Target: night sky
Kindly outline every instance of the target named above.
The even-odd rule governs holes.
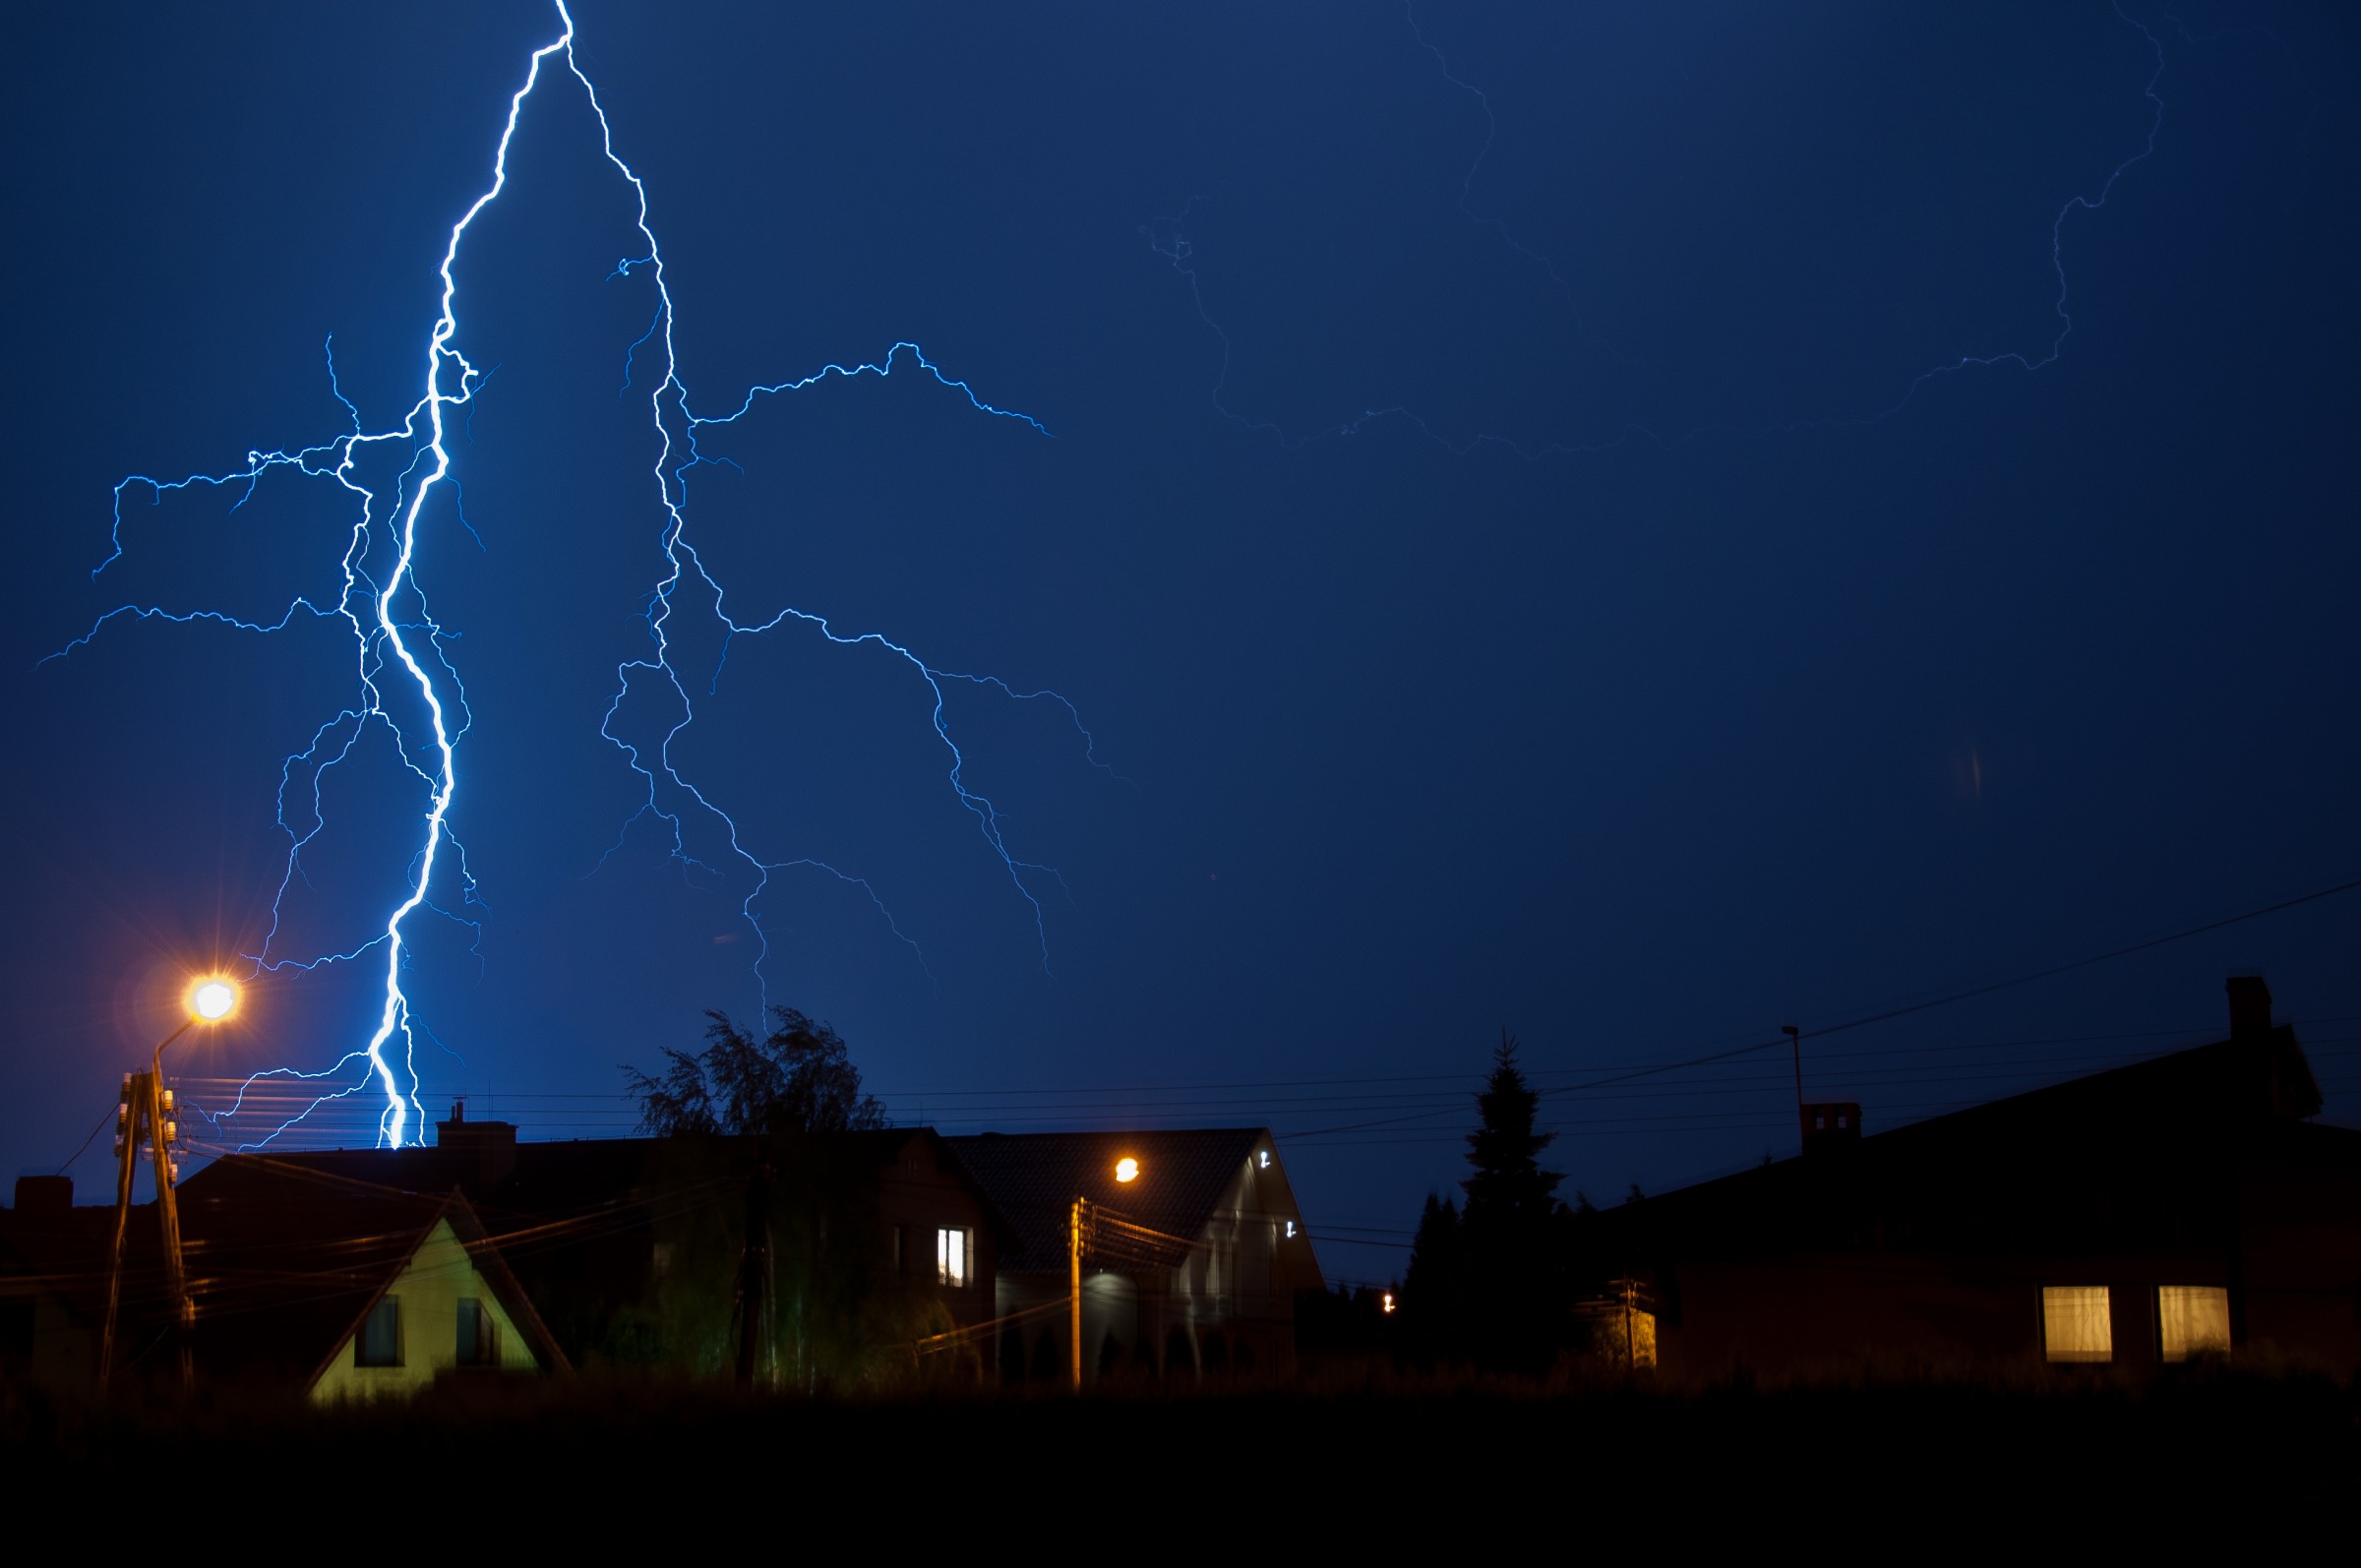
[[[961,1131],[1155,1122],[1271,1124],[1334,1276],[1387,1278],[1423,1193],[1457,1179],[1473,1090],[1504,1026],[1542,1084],[1566,1184],[1604,1202],[1791,1153],[1793,1085],[1784,1050],[1581,1092],[1592,1081],[1804,1030],[1809,1093],[1863,1102],[1869,1130],[2223,1033],[2225,974],[2261,970],[2313,1052],[2333,1119],[2361,1117],[2361,891],[1813,1044],[1807,1031],[2237,914],[2361,875],[2354,263],[2361,19],[2344,6],[1540,4],[579,5],[577,55],[651,204],[691,407],[717,416],[764,386],[915,345],[999,418],[917,366],[777,393],[700,436],[686,533],[743,624],[796,610],[1040,698],[941,681],[965,787],[995,803],[1013,874],[957,795],[917,664],[800,619],[724,644],[709,591],[683,591],[667,628],[695,715],[672,758],[771,873],[763,892],[717,815],[640,779],[601,724],[645,752],[680,718],[646,675],[650,596],[663,575],[652,269],[580,84],[546,71],[510,147],[510,185],[461,246],[454,346],[490,378],[452,418],[453,478],[421,514],[416,571],[468,714],[452,815],[475,901],[448,861],[406,932],[420,1099],[561,1138],[630,1131],[620,1066],[697,1043],[704,1007],[750,1017],[767,996],[833,1021],[897,1119]],[[116,483],[220,473],[349,431],[328,368],[369,431],[395,428],[420,393],[450,230],[487,184],[510,97],[561,26],[551,5],[116,7],[14,6],[5,21],[10,602],[0,633],[8,840],[0,1154],[22,1174],[67,1161],[163,1032],[192,967],[312,960],[366,944],[403,895],[428,795],[379,725],[325,778],[324,819],[283,893],[282,765],[359,694],[351,633],[303,614],[279,633],[124,617],[44,664],[118,605],[276,622],[299,595],[333,603],[355,509],[330,479],[122,493],[122,556],[105,570]],[[328,1067],[371,1033],[384,947],[349,962],[264,972],[238,1024],[167,1057],[193,1103],[219,1112],[254,1070]],[[384,1104],[363,1091],[283,1134],[292,1145],[368,1143]],[[200,1144],[254,1142],[292,1108],[281,1079]],[[71,1167],[87,1202],[109,1181],[103,1135]],[[295,768],[287,813],[307,831],[311,775]]]

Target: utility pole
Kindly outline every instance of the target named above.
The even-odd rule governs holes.
[[[154,1047],[150,1072],[127,1074],[119,1097],[117,1152],[119,1162],[117,1218],[112,1239],[107,1299],[99,1354],[98,1384],[102,1392],[110,1379],[119,1313],[123,1260],[137,1164],[144,1145],[155,1167],[155,1189],[167,1290],[184,1394],[193,1388],[193,1303],[187,1285],[175,1192],[172,1151],[177,1138],[173,1090],[162,1087],[160,1063],[163,1051],[194,1026],[222,1024],[238,1008],[239,987],[218,975],[194,979],[183,998],[189,1017]]]
[[[1080,1392],[1083,1377],[1082,1266],[1087,1201],[1077,1195],[1071,1207],[1069,1223],[1069,1304],[1071,1384],[1075,1392]]]
[[[175,1172],[172,1151],[177,1138],[173,1091],[160,1087],[160,1053],[159,1044],[154,1071],[126,1074],[118,1108],[118,1204],[111,1250],[107,1301],[101,1339],[98,1379],[102,1391],[110,1378],[119,1315],[123,1263],[136,1171],[143,1153],[152,1160],[167,1296],[177,1347],[180,1377],[184,1392],[193,1387],[193,1305],[187,1287],[175,1192]],[[190,1026],[185,1024],[162,1044],[168,1045]]]
[[[1808,1140],[1810,1130],[1806,1121],[1804,1098],[1800,1064],[1800,1034],[1798,1025],[1782,1025],[1782,1031],[1789,1040],[1793,1055],[1796,1108],[1798,1120],[1799,1140]]]

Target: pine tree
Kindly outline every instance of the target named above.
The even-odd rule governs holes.
[[[1465,1279],[1461,1219],[1453,1203],[1430,1192],[1425,1200],[1401,1292],[1400,1311],[1404,1344],[1415,1361],[1428,1366],[1464,1356],[1465,1321],[1462,1306]]]
[[[1539,1156],[1554,1139],[1554,1134],[1534,1131],[1540,1101],[1517,1065],[1518,1044],[1504,1029],[1485,1089],[1477,1099],[1482,1123],[1468,1136],[1468,1160],[1478,1173],[1461,1183],[1467,1194],[1466,1219],[1472,1227],[1542,1224],[1555,1209],[1554,1193],[1563,1176],[1540,1169]]]
[[[1535,1130],[1540,1099],[1517,1065],[1518,1044],[1504,1029],[1485,1087],[1478,1098],[1481,1125],[1466,1138],[1475,1175],[1462,1182],[1468,1198],[1459,1229],[1463,1286],[1460,1344],[1480,1367],[1536,1374],[1546,1370],[1567,1339],[1570,1322],[1562,1205],[1554,1195],[1563,1176],[1542,1168],[1540,1158],[1555,1135]]]

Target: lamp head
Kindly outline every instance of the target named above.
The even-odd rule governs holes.
[[[1139,1174],[1139,1163],[1135,1158],[1125,1157],[1118,1161],[1115,1168],[1116,1180],[1125,1184],[1135,1179]]]
[[[235,1012],[239,999],[239,990],[234,982],[220,976],[208,976],[195,981],[188,990],[185,999],[187,1010],[194,1021],[209,1024],[221,1023]]]

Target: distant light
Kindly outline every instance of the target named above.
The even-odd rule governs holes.
[[[238,988],[230,982],[219,978],[209,978],[197,982],[189,992],[186,999],[189,1012],[197,1020],[210,1023],[218,1022],[228,1017],[236,1008],[239,997]]]
[[[1258,1162],[1259,1168],[1267,1169],[1270,1164],[1270,1153],[1266,1150],[1258,1151]]]
[[[1139,1165],[1136,1159],[1125,1156],[1117,1163],[1115,1171],[1116,1177],[1119,1182],[1130,1182],[1139,1175]]]
[[[1381,1294],[1381,1311],[1385,1314],[1393,1314],[1396,1309],[1396,1301],[1393,1294],[1389,1292]]]
[[[1285,1236],[1292,1239],[1297,1234],[1296,1221],[1290,1220],[1285,1222]]]

